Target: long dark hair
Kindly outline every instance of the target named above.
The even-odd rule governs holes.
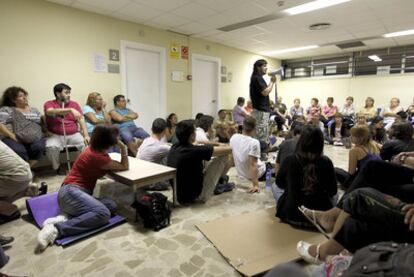
[[[170,113],[166,119],[167,124],[167,128],[171,130],[172,126],[173,128],[171,121],[171,119],[175,116],[177,115],[175,113],[171,113],[171,115]]]
[[[257,75],[261,75],[258,68],[260,68],[262,66],[267,64],[267,61],[263,59],[260,59],[256,61],[253,66],[253,71],[251,76]]]
[[[317,172],[317,161],[321,158],[323,154],[324,140],[323,134],[319,127],[311,125],[307,125],[302,128],[301,134],[299,139],[295,150],[295,154],[300,163],[303,167],[303,185],[304,183],[303,191],[310,193],[315,191],[315,187],[318,183]]]

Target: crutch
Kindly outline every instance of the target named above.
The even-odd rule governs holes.
[[[65,122],[65,113],[62,118],[62,126],[64,138],[64,146],[66,154],[66,161],[68,169],[68,173],[71,169],[70,160],[68,147],[67,143],[67,139],[65,127],[64,120]],[[62,104],[62,109],[64,109],[65,101],[63,101]]]

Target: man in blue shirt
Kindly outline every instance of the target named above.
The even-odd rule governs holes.
[[[136,126],[134,122],[139,116],[137,113],[132,111],[126,107],[126,98],[122,95],[116,95],[113,100],[115,109],[110,112],[113,124],[117,125],[120,130],[120,135],[122,139],[127,145],[129,149],[133,156],[136,156],[139,145],[135,142],[135,138],[138,138],[142,140],[150,136],[143,128],[141,128]]]

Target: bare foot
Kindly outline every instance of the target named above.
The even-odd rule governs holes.
[[[332,212],[328,211],[321,211],[306,209],[305,212],[310,218],[314,218],[319,224],[327,233],[331,233],[333,230],[336,220],[337,216]]]

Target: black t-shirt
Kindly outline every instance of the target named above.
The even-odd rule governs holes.
[[[286,157],[292,155],[295,151],[298,140],[298,139],[299,138],[295,137],[291,139],[284,140],[279,147],[279,149],[276,161],[279,165],[284,161]]]
[[[337,183],[333,163],[328,157],[324,156],[316,162],[316,173],[318,181],[312,193],[305,193],[304,189],[304,166],[294,153],[286,158],[282,162],[276,178],[276,185],[285,191],[277,203],[277,211],[276,216],[282,220],[288,222],[293,225],[297,224],[299,226],[307,225],[309,223],[297,208],[303,205],[310,209],[327,211],[333,207],[331,199],[337,192]]]
[[[177,194],[178,202],[183,204],[193,202],[201,193],[203,185],[203,161],[207,161],[211,159],[213,152],[213,146],[201,146],[188,144],[186,145],[176,144],[178,145],[173,145],[168,155],[167,163],[168,165],[177,169],[176,177],[177,183]]]
[[[409,152],[414,151],[414,139],[407,140],[391,139],[393,140],[386,141],[383,145],[380,152],[380,155],[383,160],[387,160],[391,161],[393,157],[397,155],[402,152]]]
[[[262,76],[263,75],[256,75],[258,74],[251,76],[250,87],[250,97],[252,102],[253,108],[260,111],[269,112],[270,110],[270,105],[269,96],[264,96],[262,95],[262,91],[267,88],[267,85],[265,81]]]

